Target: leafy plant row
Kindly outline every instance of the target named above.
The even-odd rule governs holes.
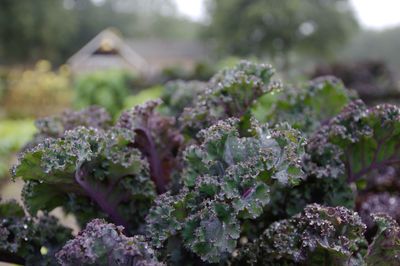
[[[208,82],[168,82],[162,101],[151,101],[124,112],[114,123],[104,108],[92,107],[78,112],[67,111],[60,115],[39,120],[36,124],[39,132],[20,156],[18,164],[12,170],[14,178],[21,178],[25,183],[22,195],[26,212],[13,201],[0,204],[0,260],[29,265],[225,265],[400,265],[399,193],[400,139],[400,109],[393,105],[367,106],[333,77],[320,78],[298,87],[285,86],[273,78],[274,70],[268,65],[243,62],[233,68],[221,71]],[[74,239],[69,229],[63,228],[48,212],[60,206],[65,212],[74,214],[83,229]]]

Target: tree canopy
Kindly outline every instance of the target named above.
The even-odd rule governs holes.
[[[311,0],[307,1],[287,0],[217,0],[208,0],[207,5],[210,20],[210,24],[206,34],[214,38],[220,50],[226,53],[231,53],[243,56],[251,55],[276,57],[281,56],[285,57],[292,52],[300,52],[315,55],[327,55],[344,42],[351,36],[358,26],[352,10],[347,0]]]
[[[109,27],[114,27],[120,30],[125,37],[193,38],[196,34],[199,25],[185,18],[178,16],[174,2],[170,0],[104,0],[100,1],[88,0],[45,0],[41,1],[23,0],[19,1],[5,0],[0,2],[0,64],[22,64],[34,62],[40,59],[47,59],[56,64],[62,63],[76,51],[102,30]]]

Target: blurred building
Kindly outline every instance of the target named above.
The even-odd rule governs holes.
[[[145,77],[153,77],[159,75],[164,69],[178,67],[181,69],[189,71],[193,69],[198,62],[207,60],[209,54],[209,50],[205,44],[197,41],[175,40],[151,39],[125,39],[116,31],[112,29],[106,29],[101,32],[69,59],[67,62],[71,67],[73,74],[77,74],[109,69],[122,69],[134,72]]]

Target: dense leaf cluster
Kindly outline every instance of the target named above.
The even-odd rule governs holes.
[[[71,230],[60,225],[55,217],[45,214],[36,218],[25,215],[23,208],[14,201],[0,202],[0,261],[28,265],[54,265],[56,262],[54,255],[65,243],[71,236]]]
[[[371,108],[367,108],[361,99],[353,102],[344,109],[341,114],[332,119],[328,124],[321,127],[311,138],[308,147],[308,157],[306,161],[306,166],[310,173],[320,178],[326,177],[337,178],[344,175],[349,182],[355,182],[365,177],[372,172],[389,166],[398,164],[400,159],[400,110],[397,106],[389,105],[381,105]]]
[[[263,96],[256,107],[256,113],[260,120],[271,123],[289,122],[295,128],[309,134],[315,130],[323,123],[324,123],[332,117],[340,112],[343,107],[349,103],[352,96],[350,91],[346,89],[341,81],[333,77],[328,76],[314,79],[305,85],[298,87],[288,87]]]
[[[21,154],[13,172],[15,178],[21,178],[25,182],[22,197],[28,215],[14,203],[0,204],[0,260],[33,265],[129,265],[400,265],[400,253],[400,205],[400,108],[393,105],[367,106],[346,90],[340,81],[332,77],[320,78],[300,87],[287,87],[274,80],[272,67],[243,62],[233,68],[221,71],[208,82],[169,82],[161,102],[151,101],[123,112],[114,123],[104,109],[94,107],[76,112],[71,111],[37,121],[38,134]],[[73,239],[68,241],[70,231],[60,226],[55,219],[45,213],[61,206],[65,212],[74,214],[83,230]]]
[[[273,265],[280,262],[293,263],[303,263],[329,265],[333,264],[342,265],[351,259],[359,250],[359,246],[363,241],[363,234],[365,230],[365,226],[358,215],[348,209],[341,207],[324,207],[314,204],[306,207],[303,212],[289,219],[281,220],[270,225],[259,238],[241,250],[249,264],[268,265]]]
[[[59,263],[64,266],[73,265],[125,265],[162,266],[163,264],[158,262],[155,257],[155,253],[149,245],[145,242],[144,238],[140,236],[128,237],[123,234],[123,227],[107,223],[103,220],[99,219],[95,219],[87,224],[86,228],[78,234],[75,239],[68,241],[65,245],[56,255]]]
[[[209,127],[219,120],[234,117],[241,117],[254,105],[257,99],[266,93],[280,87],[279,83],[273,81],[272,77],[275,71],[270,65],[264,64],[259,65],[246,62],[242,62],[233,68],[224,70],[218,73],[209,81],[205,90],[197,96],[192,106],[186,107],[180,117],[180,121],[185,129],[190,135],[194,136],[202,129]]]
[[[258,239],[242,248],[237,262],[253,265],[369,265],[397,265],[399,261],[400,233],[398,224],[391,217],[381,214],[377,214],[372,217],[378,228],[377,233],[369,246],[364,236],[366,226],[362,222],[358,214],[343,207],[324,207],[317,204],[313,204],[305,207],[303,212],[290,218],[276,222],[270,225]]]
[[[109,215],[112,221],[118,224],[122,224],[132,229],[137,229],[144,215],[143,211],[150,206],[152,200],[156,195],[154,185],[148,177],[148,164],[140,157],[140,151],[132,146],[134,134],[126,129],[115,127],[105,131],[93,128],[78,127],[66,132],[63,138],[47,139],[35,147],[26,151],[14,170],[16,176],[20,176],[26,181],[22,195],[26,206],[31,214],[35,214],[40,210],[50,211],[56,207],[63,206],[67,211],[76,213],[79,221],[85,223],[89,220],[99,216]]]
[[[166,83],[164,92],[162,98],[164,104],[165,110],[164,112],[176,117],[180,116],[183,111],[185,107],[192,106],[196,100],[199,95],[205,91],[207,84],[203,82],[195,81],[186,81],[179,80]]]
[[[240,132],[240,121],[236,119],[228,119],[217,123],[206,130],[199,132],[202,139],[201,144],[189,147],[185,152],[184,157],[185,166],[182,172],[182,177],[184,185],[177,195],[163,194],[157,201],[147,217],[148,231],[153,243],[159,248],[164,246],[164,242],[173,237],[181,238],[184,245],[206,261],[217,262],[222,260],[234,251],[241,233],[241,225],[244,220],[258,218],[262,213],[264,207],[270,202],[270,187],[277,182],[289,186],[298,184],[302,176],[300,161],[303,149],[303,143],[300,134],[285,125],[272,129],[252,121],[250,127],[245,129],[244,136]]]

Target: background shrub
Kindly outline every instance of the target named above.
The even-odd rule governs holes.
[[[70,107],[72,96],[72,91],[70,88],[70,74],[69,69],[65,66],[60,67],[57,71],[52,71],[50,62],[42,60],[38,62],[32,70],[11,70],[8,75],[6,81],[7,89],[4,96],[3,102],[3,106],[6,116],[13,118],[32,118],[46,116],[59,112]]]
[[[122,71],[112,70],[114,71],[101,71],[84,75],[80,77],[76,80],[74,88],[75,90],[75,96],[74,105],[78,108],[83,108],[92,105],[98,105],[104,107],[114,116],[123,108],[125,99],[129,94],[129,84],[134,78],[132,75]]]
[[[164,86],[158,85],[142,90],[136,94],[128,96],[125,100],[124,103],[124,109],[127,109],[146,102],[146,101],[153,100],[159,98],[164,90]]]

